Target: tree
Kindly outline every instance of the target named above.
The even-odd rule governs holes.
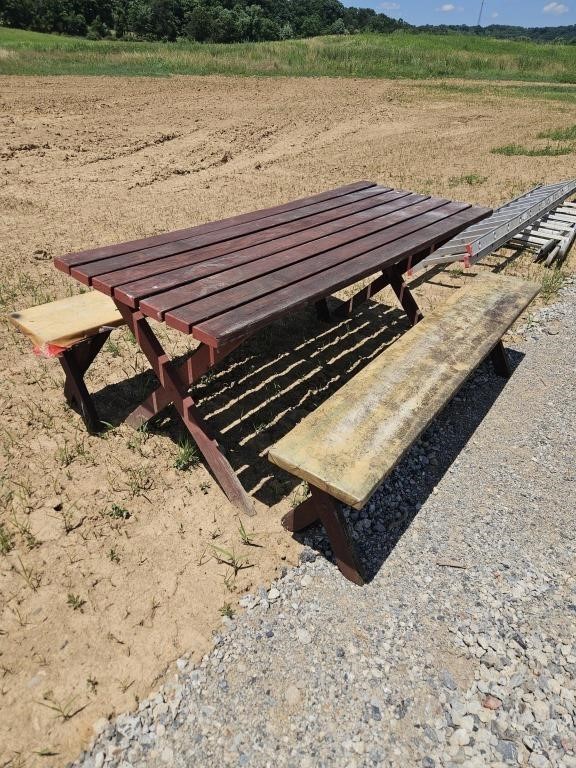
[[[185,26],[185,35],[200,42],[204,42],[212,38],[213,24],[212,16],[208,9],[203,5],[198,5],[193,7],[188,16]]]
[[[88,27],[86,38],[92,40],[98,40],[106,36],[108,32],[106,25],[102,21],[98,15]]]
[[[1,23],[9,27],[13,27],[25,29],[31,28],[34,22],[35,12],[34,3],[30,0],[5,0],[0,6],[0,19]]]
[[[343,35],[348,34],[348,30],[347,30],[343,20],[339,18],[330,25],[326,30],[326,34],[331,35]]]
[[[366,30],[387,32],[405,25],[371,9],[346,7],[338,0],[0,0],[0,24],[45,32],[54,32],[76,35],[85,35],[93,39],[99,39],[113,33],[116,37],[173,41],[182,34],[201,42],[213,42],[261,41],[331,34],[346,34],[352,31]],[[565,28],[564,39],[574,40],[574,28]],[[544,39],[558,34],[553,30],[541,30]]]
[[[294,38],[294,31],[292,25],[288,22],[287,22],[281,26],[279,31],[280,33],[280,39],[284,40]]]
[[[315,14],[304,18],[301,25],[300,31],[301,37],[311,37],[321,35],[322,23],[320,17]]]
[[[63,31],[67,34],[74,36],[86,36],[88,30],[88,26],[84,17],[81,13],[77,13],[63,18]]]
[[[172,41],[176,40],[179,30],[178,10],[177,3],[173,0],[151,0],[150,7],[149,25],[150,33],[154,38]]]

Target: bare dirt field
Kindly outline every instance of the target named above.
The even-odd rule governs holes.
[[[261,334],[197,388],[201,409],[219,432],[245,487],[256,496],[258,515],[243,522],[254,547],[242,541],[240,521],[202,463],[179,445],[184,435],[173,413],[136,433],[121,420],[151,383],[143,357],[125,329],[116,331],[87,378],[109,431],[100,437],[87,435],[79,416],[65,405],[59,363],[32,356],[29,343],[5,322],[0,339],[0,364],[3,374],[0,413],[0,766],[62,765],[92,738],[95,722],[132,707],[151,692],[177,658],[187,651],[196,660],[207,650],[221,613],[234,609],[242,591],[268,582],[278,568],[296,561],[299,548],[278,522],[299,490],[265,461],[266,448],[406,326],[392,299],[383,292],[380,306],[341,326],[320,325],[308,311]],[[361,179],[493,206],[539,183],[576,176],[575,155],[530,157],[490,154],[493,147],[516,143],[538,148],[547,142],[536,138],[540,131],[576,123],[576,108],[569,103],[445,90],[442,84],[356,80],[199,78],[144,79],[11,78],[0,79],[0,232],[1,236],[0,311],[4,313],[80,291],[80,286],[53,269],[51,257],[69,251],[140,237],[274,204]],[[461,280],[446,276],[418,289],[425,306]],[[235,578],[214,547],[233,552],[243,566]],[[537,279],[543,272],[525,259],[510,266]],[[188,341],[173,333],[167,339],[170,353],[186,350]]]

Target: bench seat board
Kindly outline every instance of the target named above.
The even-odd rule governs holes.
[[[430,311],[425,318],[401,337],[270,449],[268,456],[272,462],[350,506],[360,509],[413,443],[464,382],[468,376],[494,348],[502,336],[537,294],[539,286],[513,277],[483,273],[473,279],[470,285],[457,291],[443,304]]]
[[[111,299],[99,292],[91,291],[9,314],[9,319],[21,331],[41,350],[49,346],[68,348],[98,333],[101,327],[115,327],[123,324],[124,320]]]

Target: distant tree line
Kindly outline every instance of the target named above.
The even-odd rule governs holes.
[[[503,25],[476,26],[450,25],[413,27],[401,19],[397,20],[368,8],[346,7],[337,0],[0,0],[0,25],[37,31],[82,36],[92,39],[112,37],[121,39],[174,41],[182,37],[202,42],[231,42],[272,40],[363,32],[388,33],[401,29],[439,34],[461,33],[485,37],[542,42],[558,42],[576,44],[576,26],[527,28]]]
[[[345,7],[339,0],[220,0],[216,2],[209,0],[0,0],[0,24],[29,30],[83,36],[93,39],[112,37],[126,39],[175,41],[181,37],[203,42],[230,42],[274,40],[330,34],[344,34],[360,32],[375,32],[386,33],[411,26],[400,20],[395,20],[368,8]]]
[[[500,25],[494,25],[484,26],[448,25],[430,26],[419,26],[417,31],[439,34],[448,34],[456,32],[460,33],[486,37],[521,41],[546,42],[552,42],[572,44],[576,44],[576,25],[549,27],[539,27],[527,28],[518,26]]]

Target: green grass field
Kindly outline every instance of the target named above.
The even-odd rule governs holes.
[[[221,44],[201,44],[187,41],[174,43],[95,41],[0,28],[0,74],[39,75],[81,75],[166,76],[180,74],[217,74],[255,76],[322,76],[380,78],[459,78],[489,80],[517,80],[554,83],[576,83],[576,50],[575,46],[496,40],[460,35],[439,36],[398,32],[391,35],[363,35],[318,38],[267,43]]]

